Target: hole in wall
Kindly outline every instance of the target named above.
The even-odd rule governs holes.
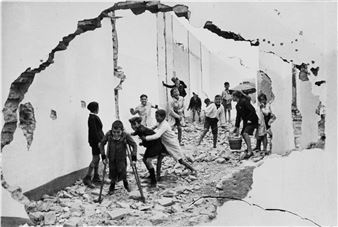
[[[19,126],[22,130],[27,141],[27,149],[29,150],[33,140],[34,131],[36,127],[36,122],[35,118],[34,109],[31,103],[29,101],[28,103],[22,104],[20,104],[19,109]]]
[[[50,118],[53,120],[56,120],[57,118],[57,112],[55,110],[51,110],[50,114]]]
[[[86,106],[87,106],[85,101],[81,100],[81,108],[84,108],[85,110]]]

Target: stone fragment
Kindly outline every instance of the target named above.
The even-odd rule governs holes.
[[[115,220],[120,219],[130,213],[130,210],[129,209],[117,208],[112,211],[106,211],[112,220]]]
[[[153,225],[158,225],[164,222],[168,217],[169,216],[165,214],[162,212],[156,211],[152,213],[152,215],[149,220],[151,221]]]
[[[91,194],[96,195],[98,196],[100,193],[100,189],[98,188],[93,190],[92,189]]]
[[[81,217],[82,216],[82,212],[80,211],[74,211],[76,212],[72,212],[71,215],[73,217]]]
[[[45,225],[54,225],[56,221],[56,216],[55,212],[49,212],[45,214],[44,217],[44,221]]]
[[[217,163],[221,164],[225,163],[226,159],[225,161],[225,158],[217,158],[216,161]]]
[[[131,199],[135,199],[136,200],[140,199],[141,195],[140,197],[140,192],[135,190],[136,191],[133,191],[129,192],[129,198]]]
[[[146,206],[142,206],[138,208],[140,211],[144,211],[149,210],[152,208],[152,205],[144,205]]]
[[[39,221],[43,220],[44,217],[44,213],[39,211],[37,212],[33,212],[29,213],[29,216],[31,220],[35,222],[39,222]]]
[[[118,207],[121,208],[126,208],[124,209],[130,208],[130,204],[129,204],[125,202],[120,201],[122,202],[117,201],[119,202],[115,202]]]
[[[170,189],[163,191],[161,194],[162,196],[167,197],[174,197],[176,194],[176,192],[172,190],[168,190]]]
[[[174,203],[173,199],[167,198],[163,198],[156,201],[161,205],[165,207],[168,206],[169,206],[173,204],[174,204]]]
[[[69,227],[80,226],[81,224],[81,218],[79,217],[72,217],[66,221],[63,226],[64,227]]]

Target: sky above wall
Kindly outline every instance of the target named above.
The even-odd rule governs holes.
[[[250,1],[244,2],[222,1],[212,2],[192,1],[182,1],[182,3],[188,6],[191,12],[190,23],[196,27],[203,27],[206,21],[211,21],[221,29],[238,33],[246,39],[260,39],[260,48],[264,51],[272,51],[284,58],[297,64],[303,63],[310,63],[310,66],[324,66],[325,57],[337,51],[337,3],[333,1],[322,1],[272,2],[274,1],[256,2]]]

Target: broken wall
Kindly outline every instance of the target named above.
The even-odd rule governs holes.
[[[280,154],[282,155],[295,148],[294,139],[292,119],[291,111],[292,99],[292,65],[283,61],[279,57],[275,55],[270,53],[260,52],[259,65],[260,63],[260,70],[264,71],[270,77],[272,86],[272,91],[275,98],[271,105],[272,111],[277,117],[276,121],[272,124],[271,129],[273,133],[272,142],[273,146],[272,153]]]
[[[301,148],[305,148],[312,142],[316,142],[319,137],[319,133],[318,126],[319,116],[315,113],[319,103],[319,97],[314,95],[312,91],[312,84],[309,80],[305,81],[300,80],[297,72],[296,80],[297,94],[296,92],[297,107],[302,117],[301,126],[300,144]]]
[[[5,179],[9,185],[20,186],[24,192],[42,185],[56,178],[87,167],[91,159],[91,151],[87,141],[88,133],[87,121],[89,112],[85,106],[91,101],[98,101],[100,105],[99,115],[104,126],[103,130],[108,132],[115,117],[114,94],[113,90],[119,81],[113,74],[113,57],[111,23],[109,19],[103,19],[101,28],[76,36],[65,50],[55,53],[54,62],[42,72],[36,74],[35,80],[29,88],[22,103],[31,103],[34,111],[35,125],[34,135],[29,151],[27,151],[27,142],[23,132],[20,127],[16,129],[12,143],[4,147],[2,154],[2,166]],[[27,67],[33,68],[39,66],[42,61],[47,59],[50,52],[63,37],[74,32],[78,21],[87,18],[92,18],[98,16],[102,10],[111,7],[111,3],[12,3],[4,3],[3,8],[4,39],[3,62],[2,91],[3,105],[8,94],[10,85]],[[121,119],[129,132],[129,108],[138,105],[140,94],[145,93],[149,96],[149,100],[155,104],[159,101],[158,96],[158,80],[156,58],[156,24],[155,15],[147,14],[136,16],[126,11],[119,11],[118,16],[124,16],[117,23],[117,31],[119,38],[120,56],[118,64],[127,75],[127,79],[120,94]],[[16,216],[15,208],[11,209],[12,200],[7,195],[6,201],[2,201],[2,210],[6,210],[5,216]],[[18,13],[21,17],[12,17]],[[22,122],[33,122],[29,120]]]

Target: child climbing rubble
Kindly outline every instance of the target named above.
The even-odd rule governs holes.
[[[257,111],[259,120],[259,124],[256,136],[257,140],[256,146],[254,150],[255,151],[261,151],[261,143],[263,143],[263,150],[264,154],[270,154],[272,149],[271,142],[270,143],[269,151],[267,150],[268,140],[268,136],[270,141],[272,137],[271,126],[271,124],[276,120],[276,116],[272,113],[270,105],[267,103],[267,99],[266,94],[262,93],[258,96],[259,106],[259,110]]]
[[[243,127],[241,133],[242,136],[247,146],[247,150],[243,151],[240,156],[240,159],[249,158],[253,155],[253,153],[251,145],[250,135],[253,135],[254,130],[258,128],[258,117],[255,109],[250,102],[250,98],[244,94],[240,91],[234,91],[232,95],[233,97],[233,101],[237,102],[236,107],[237,114],[236,119],[235,128],[232,133],[238,134],[239,130],[240,123],[243,119]]]
[[[177,88],[175,88],[171,90],[171,94],[172,100],[170,103],[169,108],[169,122],[172,127],[175,127],[176,125],[178,132],[178,140],[180,145],[183,146],[182,139],[182,125],[183,127],[185,126],[184,117],[184,108],[185,110],[184,100],[182,96],[179,96],[179,92]]]
[[[163,144],[170,156],[171,156],[177,161],[193,172],[195,174],[196,174],[196,170],[184,160],[183,159],[184,155],[183,155],[179,144],[174,132],[172,130],[168,122],[165,120],[166,116],[166,111],[161,109],[156,111],[155,116],[157,123],[158,121],[157,129],[155,132],[155,134],[141,137],[142,141],[151,141],[160,138]]]
[[[140,100],[141,104],[134,109],[135,108],[131,108],[130,111],[130,112],[132,115],[139,114],[139,115],[142,119],[142,120],[141,124],[147,127],[151,127],[152,123],[151,112],[151,108],[153,108],[157,109],[158,107],[157,105],[153,106],[149,101],[148,103],[148,96],[144,94],[143,93],[140,97]]]
[[[91,188],[92,188],[96,187],[91,183],[100,183],[101,181],[99,177],[98,170],[99,163],[100,159],[100,151],[99,144],[104,135],[102,128],[103,127],[102,123],[100,119],[97,115],[99,111],[99,104],[96,102],[90,102],[87,107],[87,108],[90,112],[88,119],[88,141],[92,151],[92,160],[89,166],[87,174],[83,179],[83,183],[87,186]],[[93,171],[94,169],[94,174],[93,179],[91,179],[91,175]],[[104,157],[101,158],[104,159]]]
[[[112,125],[112,129],[107,132],[104,136],[100,144],[101,155],[105,155],[105,150],[104,146],[108,143],[107,151],[107,155],[109,163],[109,177],[111,180],[111,182],[108,194],[113,194],[115,187],[116,183],[122,180],[125,188],[129,193],[130,190],[127,179],[127,146],[131,145],[132,148],[131,153],[132,161],[136,163],[137,149],[137,145],[130,135],[125,132],[124,131],[123,123],[117,119]],[[104,163],[107,164],[107,160],[105,158]]]
[[[213,136],[213,147],[216,148],[218,132],[218,121],[220,121],[220,125],[223,126],[225,125],[225,114],[224,107],[221,103],[221,97],[220,95],[216,95],[213,104],[208,98],[204,101],[206,105],[205,114],[204,130],[202,133],[198,142],[198,145],[200,145],[205,135],[206,135],[210,128],[211,128]]]
[[[146,167],[149,172],[151,181],[151,186],[156,186],[157,182],[160,178],[161,165],[163,157],[168,154],[165,148],[162,143],[160,138],[155,140],[149,141],[142,141],[141,145],[145,146],[146,148],[143,158],[143,161]],[[141,124],[142,119],[139,117],[134,117],[130,119],[129,120],[129,121],[134,132],[131,134],[132,136],[137,135],[141,138],[141,137],[155,134],[153,130],[148,128]],[[154,159],[157,158],[157,167],[156,172],[157,178],[155,175],[155,170],[152,164],[152,160]]]

